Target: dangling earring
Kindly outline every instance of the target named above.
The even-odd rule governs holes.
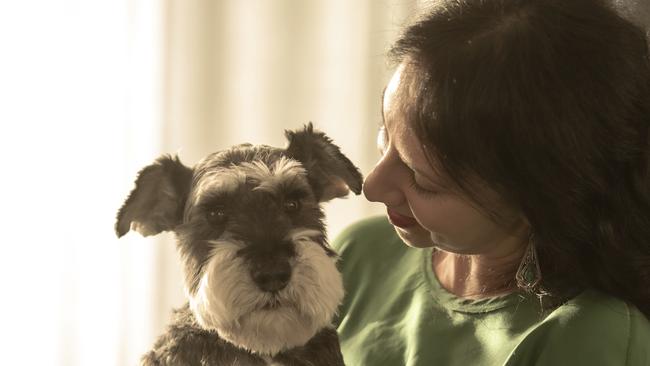
[[[528,245],[518,268],[516,275],[517,286],[521,289],[528,292],[532,292],[535,288],[542,280],[542,276],[537,256],[537,255],[533,232],[530,233]]]

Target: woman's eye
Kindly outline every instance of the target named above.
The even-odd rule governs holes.
[[[222,224],[226,222],[228,217],[224,209],[222,208],[218,208],[216,209],[212,209],[207,212],[206,217],[207,221],[211,224],[214,225],[218,225]]]
[[[380,151],[381,155],[384,155],[388,148],[388,135],[385,126],[381,126],[379,129],[377,137],[377,142],[376,140],[378,150]]]
[[[424,196],[434,196],[438,194],[440,192],[438,192],[424,188],[421,186],[413,179],[411,183],[411,188],[412,188],[418,193]]]
[[[300,209],[300,205],[299,201],[295,200],[289,200],[284,203],[284,207],[286,212],[295,212],[299,210]]]

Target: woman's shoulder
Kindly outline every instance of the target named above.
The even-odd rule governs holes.
[[[332,242],[332,247],[340,256],[337,266],[342,274],[345,291],[345,296],[334,323],[343,326],[338,328],[342,340],[354,336],[365,334],[371,328],[367,328],[368,322],[377,322],[382,323],[391,322],[409,307],[415,289],[424,289],[423,283],[426,279],[422,272],[426,252],[409,247],[403,243],[393,227],[385,217],[371,217],[354,223],[343,230]]]
[[[385,216],[373,216],[371,217],[365,218],[355,222],[344,228],[336,237],[335,241],[338,242],[344,241],[349,239],[360,240],[368,240],[368,239],[376,236],[381,233],[386,234],[394,232],[392,225],[390,224]]]
[[[555,309],[538,324],[529,330],[511,356],[511,361],[506,365],[525,364],[536,365],[559,364],[584,365],[639,365],[650,366],[650,322],[636,307],[615,297],[592,290],[587,290]]]
[[[363,258],[366,263],[377,261],[384,261],[404,254],[407,250],[406,245],[402,243],[394,228],[384,216],[374,216],[357,221],[344,229],[334,239],[331,244],[335,251],[344,259],[351,261],[355,258]]]

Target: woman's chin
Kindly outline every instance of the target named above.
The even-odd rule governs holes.
[[[416,248],[426,248],[435,246],[435,243],[431,240],[431,236],[429,232],[418,225],[406,228],[403,228],[395,226],[395,229],[398,235],[406,245]]]

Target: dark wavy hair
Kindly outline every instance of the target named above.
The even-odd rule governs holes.
[[[650,318],[650,162],[649,157],[650,95],[650,59],[645,32],[620,16],[607,2],[596,0],[453,0],[438,5],[406,30],[390,51],[393,61],[406,65],[398,95],[406,117],[418,133],[431,162],[487,213],[498,218],[476,188],[478,179],[523,213],[534,231],[543,280],[535,292],[563,300],[586,288],[594,288],[636,305],[646,316]]]

